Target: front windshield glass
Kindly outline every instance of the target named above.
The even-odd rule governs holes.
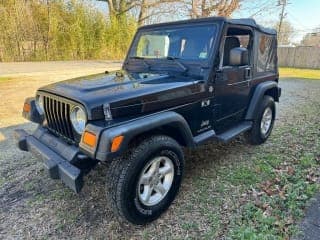
[[[204,60],[208,59],[214,40],[216,33],[216,25],[210,24],[205,25],[180,26],[149,30],[144,30],[139,33],[136,39],[130,54],[131,58],[155,59],[164,58],[173,58],[191,60]]]

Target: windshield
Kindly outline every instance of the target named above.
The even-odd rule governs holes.
[[[204,25],[180,26],[169,26],[167,28],[161,27],[161,29],[142,30],[138,33],[129,56],[129,58],[156,59],[166,59],[170,58],[190,60],[205,60],[209,57],[216,33],[216,25],[210,24]]]

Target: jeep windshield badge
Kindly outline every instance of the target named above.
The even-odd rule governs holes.
[[[146,224],[158,218],[170,205],[177,194],[181,184],[184,168],[184,156],[183,147],[195,147],[212,140],[226,143],[244,132],[250,144],[262,144],[267,140],[273,129],[275,117],[275,102],[279,101],[281,90],[278,85],[277,43],[275,30],[261,27],[252,19],[228,19],[220,17],[213,17],[170,23],[165,23],[140,27],[135,36],[121,70],[57,82],[39,89],[34,98],[27,98],[23,106],[23,117],[39,125],[36,131],[30,134],[21,129],[16,130],[15,136],[20,150],[31,152],[43,162],[50,177],[62,181],[75,192],[79,192],[84,184],[83,178],[98,162],[108,162],[106,188],[109,203],[116,215],[134,224]]]

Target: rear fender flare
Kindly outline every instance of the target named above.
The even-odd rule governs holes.
[[[277,82],[273,81],[268,81],[266,82],[260,83],[256,88],[250,102],[245,118],[245,120],[252,120],[260,105],[266,92],[271,89],[276,88],[278,92],[278,86]]]

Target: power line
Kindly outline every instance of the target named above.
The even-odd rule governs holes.
[[[308,26],[307,28],[305,25],[301,24],[301,20],[300,22],[299,19],[291,13],[288,13],[288,14],[291,18],[295,22],[299,25],[300,25],[302,29],[300,30],[295,30],[298,31],[310,32],[311,31],[316,32],[320,31],[320,25],[312,27]]]
[[[294,16],[291,12],[286,13],[292,18],[290,19],[292,19],[299,25],[303,28],[306,29],[304,28],[308,28],[303,24],[302,24],[300,20]]]

